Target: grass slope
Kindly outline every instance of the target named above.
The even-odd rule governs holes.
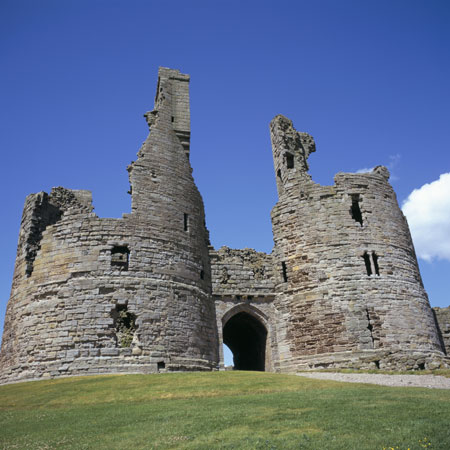
[[[174,448],[197,449],[370,449],[397,448],[401,450],[427,448],[448,450],[450,446],[450,391],[413,388],[394,388],[316,380],[287,375],[249,372],[215,372],[211,373],[186,373],[81,377],[0,386],[0,448],[5,449],[130,449]]]

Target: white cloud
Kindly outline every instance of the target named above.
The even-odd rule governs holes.
[[[445,173],[440,175],[439,179],[423,186],[418,189],[413,190],[403,204],[402,209],[408,221],[418,257],[428,261],[435,259],[446,259],[450,261],[450,173]]]
[[[355,173],[368,173],[373,171],[374,167],[370,168],[363,168],[356,171]]]

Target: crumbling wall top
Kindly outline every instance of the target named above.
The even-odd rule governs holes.
[[[308,173],[309,167],[307,161],[310,154],[316,151],[315,143],[313,137],[307,133],[296,131],[291,120],[282,115],[277,115],[270,123],[270,130],[272,146],[274,165],[276,176],[277,188],[279,197],[287,192],[300,181],[311,180],[311,176]]]
[[[297,168],[307,171],[309,168],[307,162],[307,160],[310,154],[316,151],[315,143],[313,137],[307,133],[303,132],[299,132],[295,129],[291,120],[282,115],[277,115],[270,123],[271,136],[274,152],[281,155],[285,160],[287,157],[286,153],[288,153],[294,157],[294,161],[292,161],[293,167],[294,169],[296,165],[295,162],[300,163]]]
[[[213,289],[214,296],[259,296],[274,295],[275,277],[273,260],[272,256],[262,252],[258,252],[252,249],[233,249],[226,247],[221,247],[218,251],[210,247],[209,254],[210,254]]]
[[[172,69],[165,67],[159,67],[158,74],[159,79],[164,78],[168,78],[175,79],[181,81],[190,81],[190,75],[181,73],[178,69]]]

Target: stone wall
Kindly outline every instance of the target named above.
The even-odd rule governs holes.
[[[439,330],[439,335],[442,345],[445,349],[446,354],[450,357],[450,306],[445,308],[434,307],[433,311]]]
[[[212,274],[212,287],[214,296],[237,296],[242,297],[269,296],[273,296],[275,284],[275,276],[272,256],[262,252],[257,252],[252,249],[243,249],[237,250],[226,247],[222,247],[218,250],[210,249],[211,268]]]

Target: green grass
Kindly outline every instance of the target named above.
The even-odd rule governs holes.
[[[449,450],[450,446],[450,391],[415,388],[395,388],[317,380],[287,375],[247,372],[217,372],[213,373],[194,373],[81,377],[0,386],[0,448],[5,449],[143,449],[162,448],[209,449],[213,448],[232,449],[379,449],[397,447],[401,450],[425,448],[424,439],[432,445],[426,448]]]

